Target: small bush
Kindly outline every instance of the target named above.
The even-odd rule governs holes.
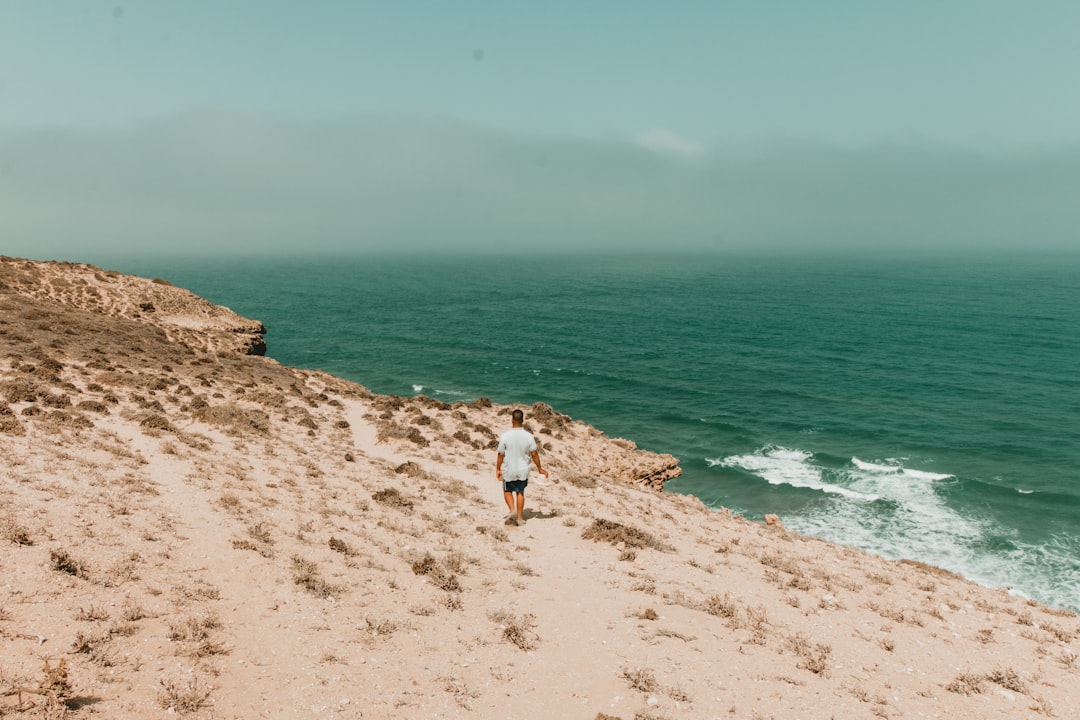
[[[963,695],[969,695],[978,694],[983,692],[983,685],[982,687],[983,676],[976,674],[962,674],[957,677],[945,687],[947,691]]]
[[[182,714],[192,713],[204,707],[212,691],[200,689],[197,677],[191,676],[182,684],[163,679],[160,682],[163,689],[159,692],[158,701],[160,706],[167,710]]]
[[[292,558],[293,566],[293,579],[295,584],[299,585],[309,592],[317,597],[323,598],[334,597],[344,591],[341,586],[332,584],[326,581],[319,572],[316,564],[295,554]]]
[[[663,551],[670,551],[668,546],[650,534],[637,528],[602,518],[596,518],[593,523],[582,532],[582,538],[589,539],[599,542],[607,542],[613,545],[624,543],[627,548],[651,548]]]
[[[388,488],[373,493],[372,499],[382,504],[392,507],[396,507],[407,511],[413,509],[413,502],[404,496],[400,491],[395,488]]]
[[[342,554],[348,557],[356,555],[356,551],[344,541],[340,540],[335,537],[331,537],[328,542],[328,546],[333,550]]]
[[[724,593],[723,596],[716,594],[712,595],[705,601],[704,608],[707,613],[718,617],[731,618],[737,616],[737,605],[730,597],[728,593]]]
[[[1016,672],[1011,667],[1003,670],[996,670],[986,675],[986,679],[1004,688],[1018,693],[1027,694],[1028,690],[1026,685]]]
[[[623,669],[621,675],[628,683],[630,687],[643,693],[650,693],[656,691],[659,687],[654,672],[648,669],[639,667],[634,669],[626,668]]]
[[[51,563],[51,567],[55,570],[77,577],[85,577],[87,573],[87,569],[85,565],[71,556],[70,554],[62,550],[52,550],[50,553]]]
[[[508,615],[498,617],[503,624],[503,638],[524,651],[535,649],[539,643],[539,638],[533,630],[535,626],[535,617],[529,614],[519,617]]]

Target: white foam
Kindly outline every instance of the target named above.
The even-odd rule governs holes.
[[[891,473],[900,471],[902,468],[897,465],[885,465],[872,463],[863,461],[858,458],[853,456],[851,460],[852,464],[862,470],[870,471],[874,472]]]
[[[424,390],[424,386],[419,384],[413,384],[412,387],[414,394],[418,394],[422,392]]]
[[[909,478],[918,480],[935,481],[943,480],[955,477],[954,475],[905,468],[899,461],[891,459],[887,461],[894,464],[883,464],[864,461],[853,455],[851,462],[856,468],[867,472],[889,474],[901,474]]]
[[[906,477],[920,480],[939,481],[956,477],[951,474],[936,473],[925,471],[914,470],[908,469],[904,469],[902,474]]]
[[[758,475],[772,485],[784,485],[815,490],[826,493],[840,495],[851,499],[870,502],[877,500],[877,496],[825,481],[821,469],[812,464],[812,454],[802,450],[773,446],[769,446],[752,454],[740,455],[719,459],[706,459],[710,466],[738,467]]]
[[[871,463],[854,457],[846,468],[829,468],[817,465],[811,452],[768,446],[754,453],[707,460],[710,466],[741,468],[774,485],[810,488],[823,492],[822,501],[806,505],[802,511],[785,515],[784,524],[792,530],[863,549],[893,559],[910,558],[952,570],[989,587],[1010,587],[1013,591],[1064,607],[1080,607],[1080,565],[1074,561],[1080,554],[1080,539],[1070,536],[1057,536],[1048,543],[1033,545],[1012,537],[1010,551],[988,546],[985,540],[1008,532],[987,518],[957,511],[938,491],[941,481],[954,475],[906,468],[903,460],[891,459]],[[867,503],[867,499],[879,499],[885,502]]]

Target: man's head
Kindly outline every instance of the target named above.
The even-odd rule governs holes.
[[[524,418],[524,414],[522,410],[518,409],[513,409],[511,416],[513,425],[518,426],[522,425]]]

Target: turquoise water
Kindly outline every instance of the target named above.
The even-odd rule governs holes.
[[[863,261],[682,257],[376,258],[340,260],[114,261],[109,267],[173,282],[267,325],[268,354],[285,364],[329,371],[383,393],[429,395],[449,401],[486,396],[498,402],[547,402],[577,419],[679,458],[685,474],[667,487],[756,518],[776,512],[790,528],[893,557],[916,558],[1057,606],[1080,606],[1080,258],[999,258],[991,260]]]

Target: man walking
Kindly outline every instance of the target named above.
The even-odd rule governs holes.
[[[530,459],[534,462],[538,471],[547,478],[548,472],[542,468],[535,437],[523,428],[524,415],[522,410],[516,409],[511,413],[512,427],[501,435],[497,449],[496,476],[503,483],[504,498],[510,513],[506,523],[514,522],[518,526],[523,525],[524,494],[531,466]]]

